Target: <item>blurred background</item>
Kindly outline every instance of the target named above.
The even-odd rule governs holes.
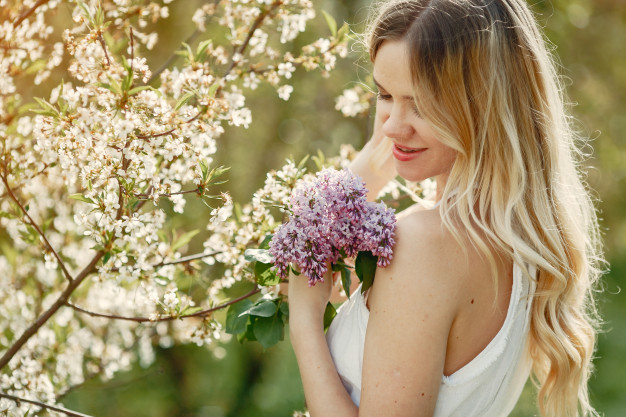
[[[592,403],[607,417],[626,416],[626,379],[623,374],[626,369],[626,299],[621,291],[626,273],[626,135],[626,2],[622,0],[532,0],[532,6],[562,64],[567,90],[580,131],[592,139],[593,155],[588,161],[589,183],[596,193],[611,271],[606,275],[598,297],[600,310],[606,322],[598,344],[595,373],[591,383]],[[61,400],[66,407],[96,416],[215,417],[291,416],[293,411],[304,409],[304,397],[294,355],[287,339],[265,352],[257,343],[240,344],[234,339],[220,348],[210,350],[194,346],[159,348],[156,362],[148,368],[137,366],[106,383],[91,380]],[[248,130],[233,127],[220,138],[216,160],[220,164],[232,167],[225,187],[237,202],[246,203],[263,182],[267,171],[281,167],[288,156],[298,159],[321,150],[328,156],[337,155],[340,144],[349,143],[359,149],[367,139],[368,122],[366,118],[348,119],[335,109],[335,99],[345,89],[364,81],[371,66],[359,47],[340,64],[327,80],[316,73],[296,72],[293,81],[295,89],[289,102],[279,100],[274,89],[262,86],[248,96],[248,107],[253,111],[253,122]],[[197,0],[171,2],[169,18],[158,23],[159,41],[155,48],[145,54],[153,71],[166,61],[192,33],[191,14],[204,2]],[[346,20],[358,33],[368,15],[369,0],[315,0],[315,8],[329,12],[340,23]],[[307,32],[296,39],[296,45],[308,43],[329,33],[320,11]],[[528,385],[512,417],[536,415],[533,387]],[[208,214],[200,205],[185,211],[189,226]],[[60,82],[61,74],[52,77],[48,84],[34,88],[33,94],[47,97],[48,86]],[[59,10],[56,20],[68,19],[67,10]]]

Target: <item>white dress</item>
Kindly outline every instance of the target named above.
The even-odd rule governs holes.
[[[518,265],[514,264],[512,292],[506,317],[501,329],[483,351],[467,364],[450,376],[443,375],[438,395],[434,417],[506,417],[513,409],[529,376],[531,363],[526,351],[529,327],[531,299],[534,293],[534,284],[527,279]],[[327,332],[326,337],[330,352],[339,374],[354,403],[358,406],[360,401],[363,353],[369,313],[359,287],[343,305],[342,305]],[[529,271],[531,276],[535,277],[535,269],[530,266]]]

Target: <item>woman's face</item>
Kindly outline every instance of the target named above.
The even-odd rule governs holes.
[[[376,113],[376,120],[377,128],[382,129],[382,133],[394,142],[393,151],[396,170],[400,176],[410,181],[420,181],[433,177],[437,180],[438,188],[444,185],[456,157],[456,151],[440,142],[435,136],[434,132],[427,122],[421,117],[413,99],[413,90],[406,41],[384,41],[379,48],[374,64],[373,76],[379,91]]]

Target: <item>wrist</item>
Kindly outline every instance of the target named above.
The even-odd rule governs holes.
[[[307,344],[315,337],[319,336],[324,337],[324,333],[323,316],[321,319],[316,316],[296,316],[292,317],[290,314],[289,321],[289,335],[292,345],[296,348],[302,344]]]

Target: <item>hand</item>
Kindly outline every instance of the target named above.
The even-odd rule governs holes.
[[[323,319],[325,308],[330,299],[331,294],[334,282],[334,278],[329,265],[329,269],[324,277],[324,282],[317,282],[315,286],[309,287],[307,277],[303,275],[297,276],[291,272],[289,276],[288,294],[290,321],[299,319],[301,317]]]
[[[377,116],[374,126],[374,133],[372,137],[351,163],[350,168],[353,173],[360,176],[364,180],[369,191],[367,197],[368,201],[374,201],[382,188],[397,175],[392,152],[392,143],[390,139],[384,136],[380,127],[382,124]]]

